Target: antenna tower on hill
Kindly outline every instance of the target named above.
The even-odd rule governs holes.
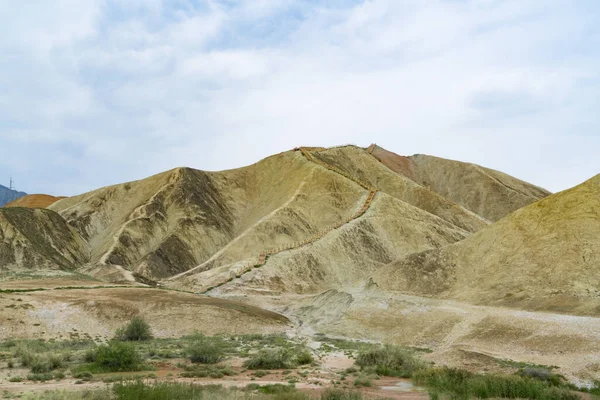
[[[14,185],[14,181],[11,176],[9,186],[10,191],[11,190],[15,190]]]

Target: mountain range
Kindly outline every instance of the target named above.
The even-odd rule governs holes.
[[[13,190],[2,185],[0,185],[0,207],[4,206],[6,204],[26,195],[26,193]]]
[[[41,276],[57,273],[88,276],[105,282],[166,288],[233,300],[277,312],[319,331],[334,335],[367,338],[431,348],[437,361],[449,364],[475,362],[485,355],[527,360],[548,360],[565,368],[565,373],[579,376],[592,373],[595,365],[588,356],[600,355],[600,341],[591,329],[600,309],[600,175],[564,192],[553,194],[537,186],[483,166],[425,155],[401,156],[374,144],[366,148],[349,145],[329,148],[301,147],[280,153],[246,167],[216,173],[181,167],[141,180],[111,186],[68,198],[54,198],[45,208],[13,207],[0,209],[0,273],[8,279],[26,271]],[[577,332],[564,347],[565,332]],[[519,346],[510,344],[519,337]]]

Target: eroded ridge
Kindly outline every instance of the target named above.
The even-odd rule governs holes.
[[[347,218],[329,226],[323,229],[306,239],[283,246],[266,250],[262,252],[253,260],[240,270],[232,273],[229,278],[218,284],[208,288],[200,293],[206,293],[241,277],[255,268],[259,268],[265,265],[269,256],[302,247],[312,243],[320,239],[329,233],[362,216],[369,208],[378,190],[368,183],[350,175],[343,171],[312,156],[311,151],[321,151],[325,148],[314,148],[300,147],[293,150],[300,151],[306,159],[340,175],[354,182],[369,191],[367,198],[359,210]]]

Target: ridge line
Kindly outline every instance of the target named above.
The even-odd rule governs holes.
[[[344,225],[364,215],[371,205],[374,198],[377,192],[377,189],[364,182],[325,162],[315,159],[307,148],[304,147],[294,148],[294,151],[300,151],[306,159],[339,174],[351,180],[370,192],[360,210],[356,212],[346,219],[322,229],[314,235],[307,239],[284,246],[279,247],[266,250],[260,253],[255,262],[251,262],[237,272],[233,272],[228,279],[208,288],[198,294],[205,294],[234,280],[240,278],[254,269],[262,267],[267,263],[268,257],[286,251],[296,249],[315,242],[334,230],[338,229]],[[326,150],[323,148],[311,148],[317,151]]]

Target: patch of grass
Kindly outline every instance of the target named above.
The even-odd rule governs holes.
[[[191,342],[186,349],[185,353],[192,363],[214,364],[224,359],[225,355],[225,349],[226,347],[221,337],[208,337],[202,334],[198,334],[191,337]]]
[[[254,370],[259,369],[273,370],[274,369],[285,369],[294,368],[296,364],[295,356],[293,352],[287,349],[268,349],[260,351],[249,359],[244,362],[244,367]]]
[[[48,381],[54,379],[54,375],[52,373],[46,372],[48,373],[30,373],[27,377],[28,380],[33,381]]]
[[[35,355],[31,357],[28,363],[32,373],[43,373],[52,371],[64,367],[66,362],[66,356],[59,354],[45,354],[40,356]]]
[[[363,397],[361,393],[339,389],[326,389],[321,396],[321,400],[363,400]]]
[[[554,387],[546,382],[531,378],[515,375],[484,375],[474,374],[466,371],[448,368],[437,368],[418,371],[413,376],[415,383],[428,387],[434,396],[447,395],[457,399],[482,398],[522,398],[544,400],[580,400],[579,396],[567,389]]]
[[[545,368],[533,367],[528,367],[519,371],[518,375],[525,377],[527,377],[546,382],[552,386],[557,386],[555,387],[563,386],[568,383],[561,375],[555,374],[550,370]]]
[[[558,368],[554,366],[548,366],[532,363],[516,361],[508,359],[500,359],[494,358],[494,361],[499,365],[505,367],[516,368],[520,369],[531,368],[538,368],[550,370]]]
[[[115,335],[115,340],[128,341],[147,341],[153,338],[152,330],[150,326],[142,317],[136,316],[125,326],[118,329]]]
[[[375,373],[379,375],[406,378],[410,378],[414,372],[426,367],[426,364],[416,357],[413,351],[395,346],[387,345],[386,346],[373,348],[369,350],[361,352],[356,359],[356,364],[364,368],[369,367],[373,368]]]
[[[262,386],[258,389],[261,393],[268,394],[283,394],[292,393],[296,391],[296,389],[293,385],[273,384],[269,384],[267,385]]]
[[[14,376],[10,378],[9,377],[9,382],[17,383],[18,382],[22,382],[24,380],[23,377],[19,376]]]
[[[377,379],[377,376],[365,374],[361,374],[355,379],[354,384],[355,387],[372,387],[373,385],[373,380]]]
[[[600,381],[596,380],[594,382],[594,386],[589,389],[589,393],[596,397],[600,397]]]
[[[90,381],[93,379],[93,375],[91,372],[87,371],[82,371],[84,372],[79,372],[72,374],[73,378],[78,379],[84,381]]]
[[[301,350],[296,356],[296,361],[297,365],[301,365],[299,366],[310,364],[314,361],[314,358],[311,352],[307,350]]]
[[[93,369],[99,372],[114,372],[139,371],[144,369],[141,358],[134,345],[130,343],[122,342],[110,342],[106,345],[99,346],[89,355],[89,359],[93,359]]]

